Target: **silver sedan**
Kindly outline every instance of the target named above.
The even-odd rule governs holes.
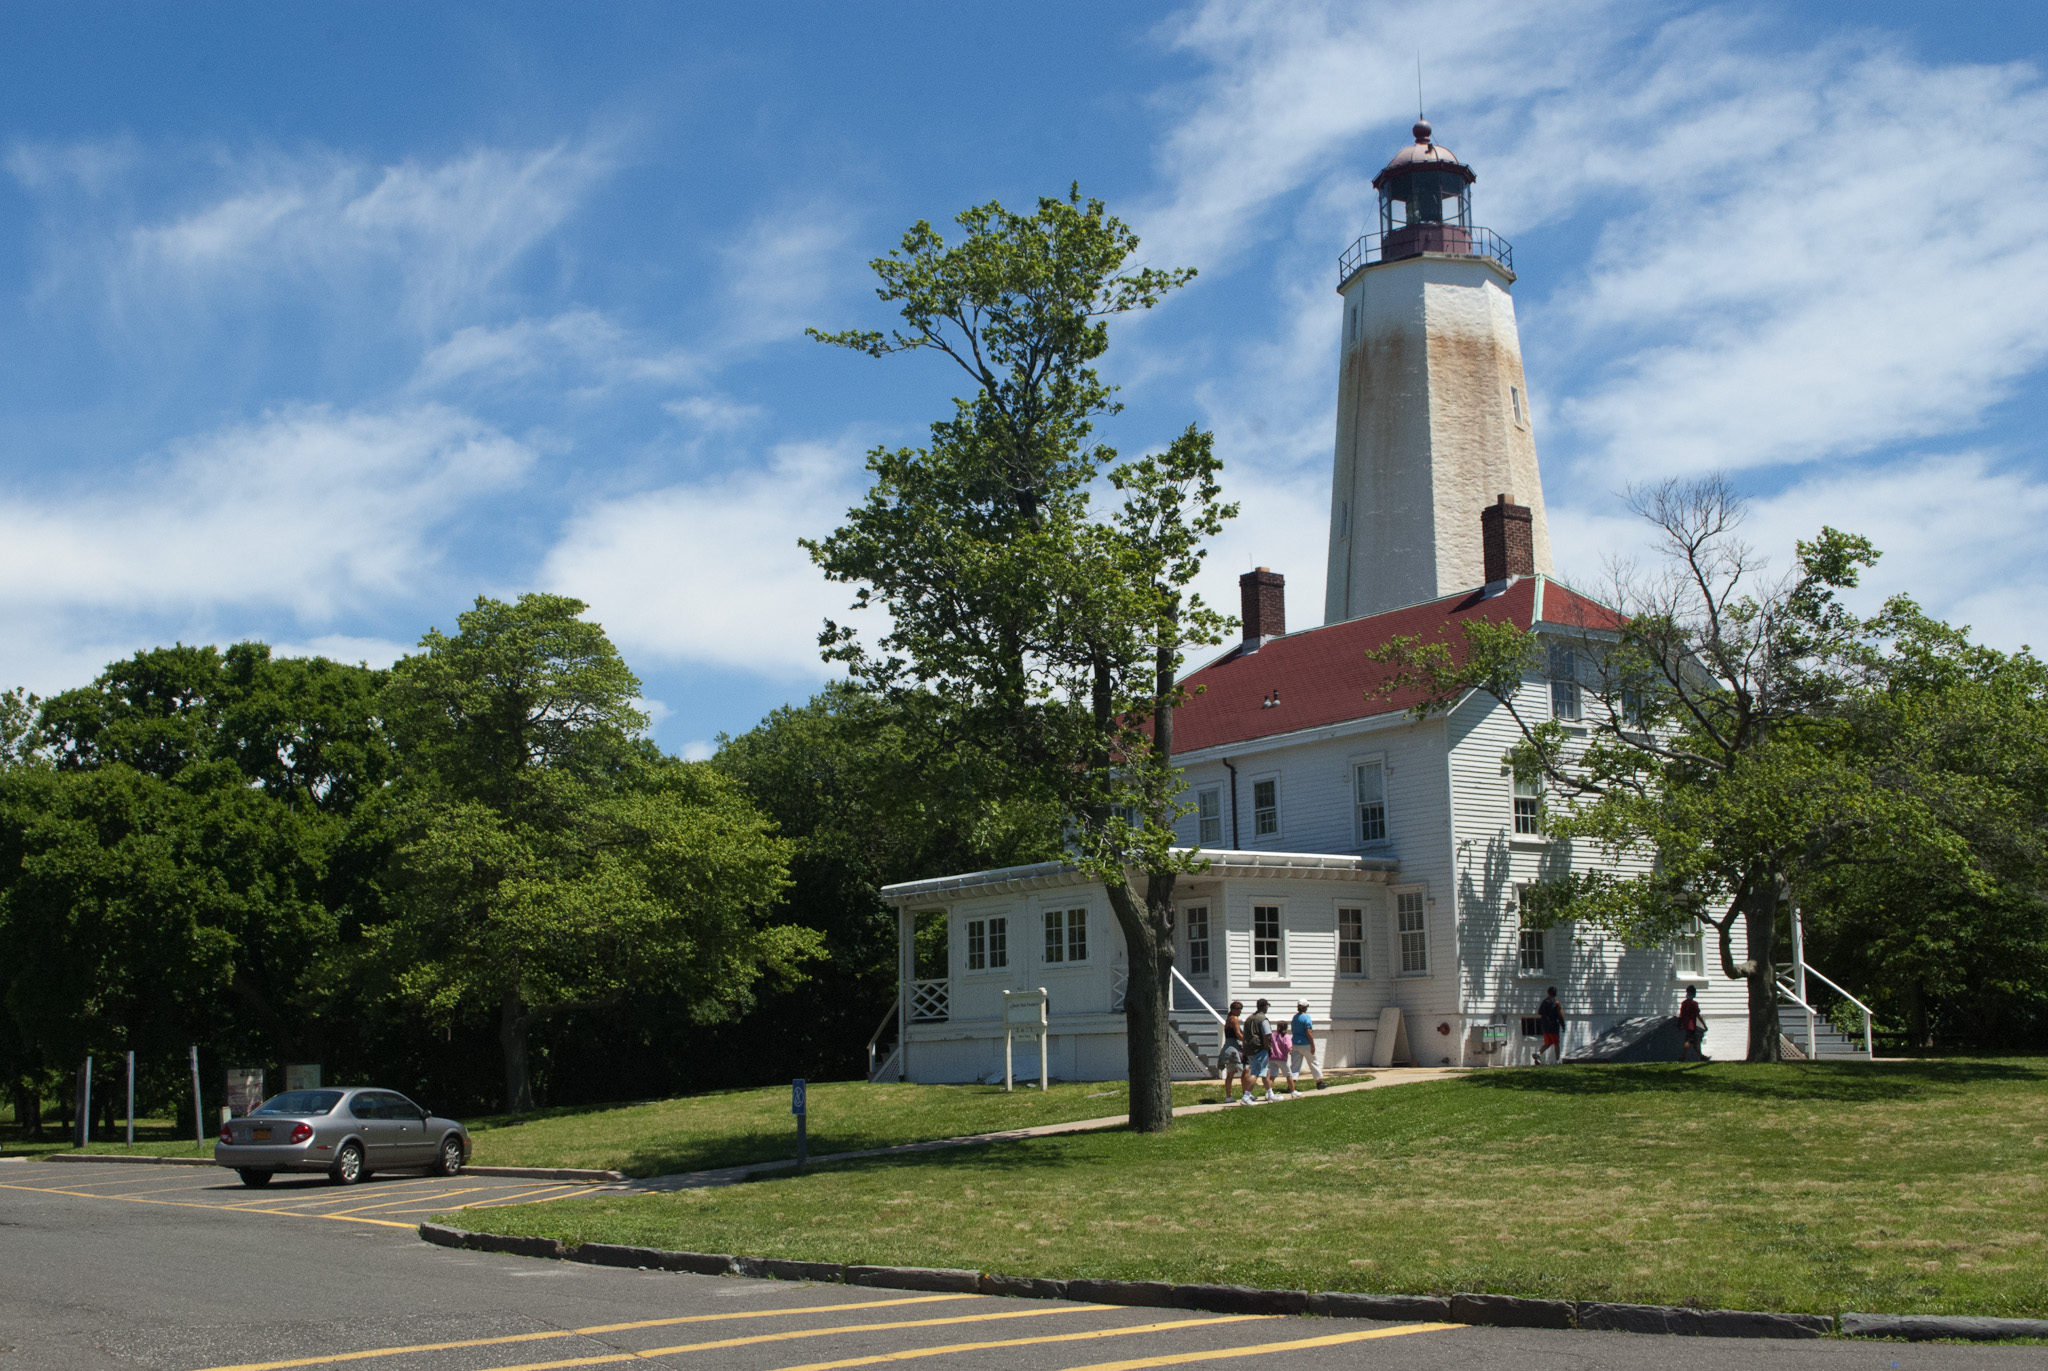
[[[272,1098],[248,1115],[222,1125],[214,1156],[216,1164],[236,1171],[246,1186],[266,1186],[277,1171],[325,1172],[334,1184],[351,1184],[377,1171],[420,1169],[431,1175],[455,1175],[469,1159],[472,1141],[461,1123],[435,1116],[398,1092],[362,1087],[288,1091]]]

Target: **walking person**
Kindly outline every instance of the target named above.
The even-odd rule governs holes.
[[[1271,1071],[1271,1022],[1267,1012],[1270,1002],[1262,997],[1257,1003],[1255,1013],[1244,1023],[1245,1049],[1248,1055],[1246,1068],[1247,1086],[1245,1101],[1249,1103],[1272,1102],[1275,1098],[1272,1088]],[[1249,1095],[1249,1083],[1251,1078],[1262,1078],[1265,1086],[1263,1097],[1255,1102]]]
[[[1537,1055],[1537,1063],[1541,1064],[1545,1053],[1552,1053],[1551,1064],[1561,1064],[1562,1038],[1564,1030],[1564,1019],[1555,986],[1547,988],[1545,999],[1540,1004],[1537,1017],[1539,1030],[1542,1036],[1542,1045]]]
[[[1694,987],[1687,984],[1678,1015],[1683,1037],[1680,1060],[1704,1060],[1702,1041],[1705,1029]]]
[[[1324,1089],[1325,1083],[1317,1058],[1317,1053],[1308,1001],[1298,1001],[1297,1012],[1290,1024],[1292,1045],[1290,1074],[1298,1078],[1305,1066],[1312,1075],[1317,1089]]]
[[[1246,1070],[1243,1029],[1241,1018],[1243,1006],[1241,1001],[1232,1000],[1223,1027],[1223,1040],[1219,1053],[1219,1064],[1223,1072],[1223,1098],[1225,1103],[1231,1103],[1231,1085],[1233,1078],[1238,1078],[1242,1094],[1237,1102],[1249,1103],[1250,1076]]]

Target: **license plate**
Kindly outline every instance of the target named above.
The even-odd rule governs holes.
[[[268,1141],[271,1137],[271,1129],[267,1127],[254,1128],[252,1135],[253,1139],[257,1141]]]

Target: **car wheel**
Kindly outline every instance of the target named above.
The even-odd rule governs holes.
[[[451,1137],[444,1140],[439,1151],[435,1165],[431,1169],[431,1174],[451,1178],[459,1173],[463,1164],[463,1148],[460,1138]]]
[[[363,1151],[359,1144],[350,1141],[342,1146],[328,1172],[330,1182],[339,1185],[353,1184],[366,1174]]]
[[[244,1186],[251,1188],[259,1188],[268,1185],[272,1180],[274,1173],[268,1170],[256,1169],[239,1169],[238,1174]]]

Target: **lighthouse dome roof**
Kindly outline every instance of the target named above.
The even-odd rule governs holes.
[[[1401,172],[1424,169],[1449,171],[1462,177],[1468,184],[1476,180],[1476,174],[1449,149],[1433,142],[1431,125],[1425,120],[1418,120],[1412,130],[1415,141],[1400,148],[1371,183],[1378,188],[1390,177]]]

